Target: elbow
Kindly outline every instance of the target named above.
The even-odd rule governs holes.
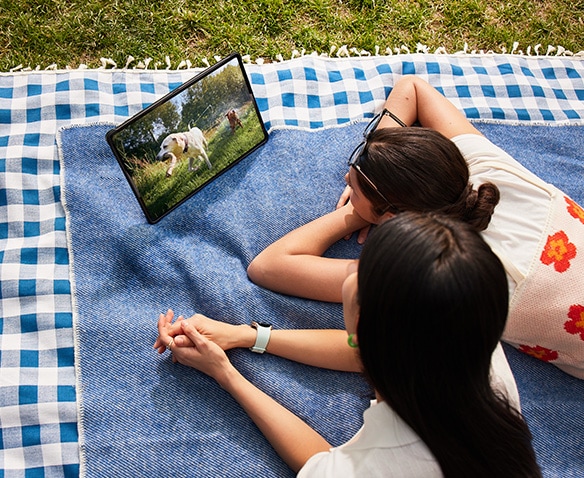
[[[416,88],[422,86],[428,86],[429,84],[428,82],[420,77],[413,74],[407,74],[401,77],[400,77],[396,84],[398,84],[402,87]]]
[[[287,293],[290,271],[290,263],[288,255],[280,249],[273,247],[268,247],[255,257],[248,266],[247,271],[248,278],[255,284],[261,287],[278,292]]]
[[[268,274],[267,262],[261,254],[253,259],[247,268],[247,274],[249,279],[254,283],[260,286],[264,286],[266,282],[266,278]]]

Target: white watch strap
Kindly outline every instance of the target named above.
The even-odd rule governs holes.
[[[251,326],[256,329],[257,333],[256,340],[254,346],[250,348],[251,351],[257,353],[264,353],[268,344],[270,338],[271,332],[271,326],[268,327],[255,323]]]

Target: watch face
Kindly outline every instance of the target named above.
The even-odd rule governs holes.
[[[257,326],[265,327],[267,328],[272,327],[272,324],[261,322],[254,321],[255,324],[257,324]]]

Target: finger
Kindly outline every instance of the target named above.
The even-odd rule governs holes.
[[[194,346],[194,344],[191,340],[190,338],[185,335],[178,335],[174,337],[174,343],[179,347],[190,347]]]
[[[195,347],[199,348],[207,345],[208,339],[202,336],[194,326],[187,321],[182,321],[181,323],[183,330],[186,335],[193,343]]]
[[[336,209],[338,209],[342,207],[347,203],[350,196],[351,188],[348,186],[346,186],[341,195],[336,205]]]
[[[160,315],[159,313],[159,318],[157,323],[157,327],[160,333],[161,324],[166,322],[166,315],[161,313]],[[158,349],[162,345],[162,341],[159,332],[159,334],[156,339],[153,346],[154,349]]]
[[[157,326],[159,334],[159,339],[162,340],[163,338],[163,334],[166,334],[166,323],[167,325],[166,317],[164,314],[160,314]]]
[[[184,320],[184,316],[179,316],[174,324],[171,323],[174,317],[174,310],[169,309],[165,314],[160,314],[158,325],[159,335],[154,344],[154,348],[158,350],[158,353],[163,353],[167,348],[167,344],[173,336],[181,332],[180,321]],[[164,334],[160,331],[164,330]]]
[[[168,334],[168,329],[171,328],[171,325],[174,318],[174,313],[172,309],[168,309],[166,313],[164,315],[164,321],[162,325],[162,326]]]
[[[166,328],[167,322],[167,317],[161,314],[158,324],[158,328],[160,340],[160,345],[158,349],[159,353],[162,353],[166,349],[172,338],[168,333]]]
[[[153,349],[160,351],[161,345],[162,347],[162,342],[160,336],[161,335],[158,335],[153,345]]]
[[[370,226],[366,226],[366,227],[361,229],[359,232],[358,236],[357,241],[359,244],[364,244],[367,238],[368,234],[370,230]]]
[[[158,335],[154,343],[153,348],[155,349],[159,348],[161,343],[160,338],[160,336]]]
[[[165,317],[167,321],[167,323],[171,323],[174,317],[174,312],[172,309],[168,309],[166,313]]]
[[[172,330],[175,331],[177,332],[175,333],[179,333],[182,329],[179,323],[186,319],[181,315],[176,319],[176,320],[173,326]]]
[[[167,349],[166,344],[168,341],[170,341],[170,336],[167,341],[167,342],[163,341],[163,339],[161,338],[159,338],[158,344],[156,348],[157,352],[160,354],[164,353]]]
[[[181,333],[182,329],[180,325],[180,322],[185,319],[183,318],[185,317],[179,316],[175,322],[171,324],[169,322],[167,329],[168,334],[172,336],[174,336]]]

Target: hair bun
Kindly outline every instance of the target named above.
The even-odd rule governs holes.
[[[489,223],[495,207],[499,201],[500,195],[498,188],[492,183],[488,182],[479,186],[478,190],[473,189],[473,185],[469,182],[455,202],[437,211],[446,215],[457,218],[468,223],[474,227],[479,231],[485,230]]]
[[[464,219],[480,231],[485,230],[490,222],[494,210],[500,199],[500,194],[496,185],[490,182],[479,185],[478,190],[471,189],[473,185],[469,184],[470,190],[466,199],[466,204],[467,208]]]

